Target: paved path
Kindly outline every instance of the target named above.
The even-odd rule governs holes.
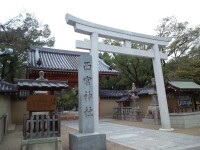
[[[134,127],[122,125],[111,123],[109,123],[105,120],[102,121],[101,120],[97,131],[100,133],[104,133],[106,134],[107,140],[123,145],[127,146],[134,149],[141,150],[192,150],[200,150],[200,137],[198,136],[194,136],[183,134],[168,132],[161,131]],[[63,121],[62,124],[75,129],[78,129],[78,121]]]
[[[18,125],[16,126],[14,131],[7,131],[7,132],[4,138],[3,139],[2,143],[0,143],[0,150],[20,150],[21,145],[22,133],[22,125]]]

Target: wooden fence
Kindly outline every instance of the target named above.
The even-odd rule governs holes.
[[[125,107],[123,108],[113,108],[113,119],[125,120],[134,121],[141,121],[142,119],[143,117],[144,119],[144,114],[138,110],[135,110],[129,107]]]
[[[60,115],[58,114],[54,114],[56,115],[32,115],[30,118],[26,115],[24,115],[23,130],[23,134],[24,140],[29,139],[43,138],[50,137],[60,137]]]

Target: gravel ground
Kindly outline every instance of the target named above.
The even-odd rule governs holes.
[[[140,128],[144,128],[157,130],[162,127],[160,126],[162,125],[155,125],[145,124],[141,122],[134,122],[128,121],[118,120],[110,119],[108,122],[120,124],[124,125],[137,127]],[[175,128],[173,132],[172,130],[172,132],[185,134],[197,136],[200,136],[200,127],[196,127],[197,128],[180,129],[182,128],[178,129],[180,128]]]
[[[78,131],[76,130],[63,125],[61,128],[61,134],[62,142],[63,150],[69,150],[69,133],[73,133]],[[106,146],[107,144],[107,150],[134,150],[131,148],[129,148],[116,143],[111,142],[107,140]]]
[[[20,150],[22,135],[22,125],[18,125],[16,126],[14,131],[7,131],[7,132],[4,138],[3,137],[3,141],[0,144],[0,150]]]
[[[150,129],[157,130],[162,127],[159,125],[155,125],[145,124],[141,122],[135,122],[119,120],[110,119],[105,121],[107,122],[119,124],[130,126],[132,126],[140,128],[145,128]],[[77,132],[77,130],[67,127],[63,125],[61,128],[62,138],[62,140],[63,150],[69,150],[69,143],[68,134],[71,133]],[[200,136],[200,127],[196,128],[184,129],[179,129],[175,128],[172,132],[179,133],[187,134],[189,135]],[[107,150],[133,150],[132,148],[126,147],[116,143],[112,142],[111,142],[107,140]]]
[[[0,150],[18,150],[20,149],[22,134],[22,126],[16,126],[15,130],[13,131],[8,131],[2,142],[1,144],[0,142]],[[153,125],[145,124],[141,122],[134,122],[110,119],[106,121],[108,122],[120,124],[142,128],[152,129],[157,130],[162,126],[159,125]],[[69,138],[69,133],[73,133],[78,131],[77,130],[67,127],[63,125],[62,127],[61,125],[61,136],[62,140],[63,150],[69,150],[69,141],[68,136]],[[177,128],[173,131],[171,132],[174,132],[192,135],[196,136],[200,136],[200,127],[196,128],[184,129],[177,129]],[[133,150],[133,149],[123,146],[119,144],[108,141],[107,142],[107,150]],[[11,143],[13,144],[10,144]]]

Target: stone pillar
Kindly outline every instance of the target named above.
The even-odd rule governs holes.
[[[166,95],[163,76],[162,70],[161,61],[159,53],[159,49],[158,44],[154,44],[153,47],[154,53],[155,55],[153,60],[153,64],[154,72],[156,83],[157,93],[159,105],[161,121],[162,128],[160,130],[170,131],[173,130],[171,127],[169,115],[167,100]]]
[[[90,54],[92,57],[92,81],[93,97],[94,114],[94,130],[95,132],[98,126],[99,120],[99,66],[98,68],[99,64],[99,60],[98,56],[99,58],[98,51],[98,34],[96,33],[92,33],[90,39],[91,37],[91,49]]]
[[[69,134],[69,146],[70,150],[87,150],[91,149],[100,150],[106,150],[106,134],[101,134],[97,133],[98,117],[98,86],[99,88],[98,79],[98,57],[95,57],[97,53],[92,53],[92,57],[91,55],[83,55],[79,57],[78,66],[78,78],[79,100],[79,133],[77,133]]]
[[[92,76],[92,59],[90,55],[84,55],[79,57],[78,68],[78,83],[79,101],[79,133],[93,133],[95,132],[94,127],[94,113],[93,98],[94,92],[92,86],[93,79]]]

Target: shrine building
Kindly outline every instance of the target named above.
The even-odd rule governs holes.
[[[45,78],[49,80],[57,80],[68,81],[68,83],[69,87],[73,88],[78,86],[78,58],[79,56],[85,54],[89,54],[86,52],[71,51],[65,50],[61,50],[50,48],[39,47],[35,46],[31,46],[28,50],[28,55],[26,73],[26,78],[29,79],[36,79],[38,76],[39,71],[44,71],[45,75]],[[102,76],[114,76],[119,75],[119,72],[113,69],[103,61],[104,60],[99,59],[99,78],[100,80]]]

